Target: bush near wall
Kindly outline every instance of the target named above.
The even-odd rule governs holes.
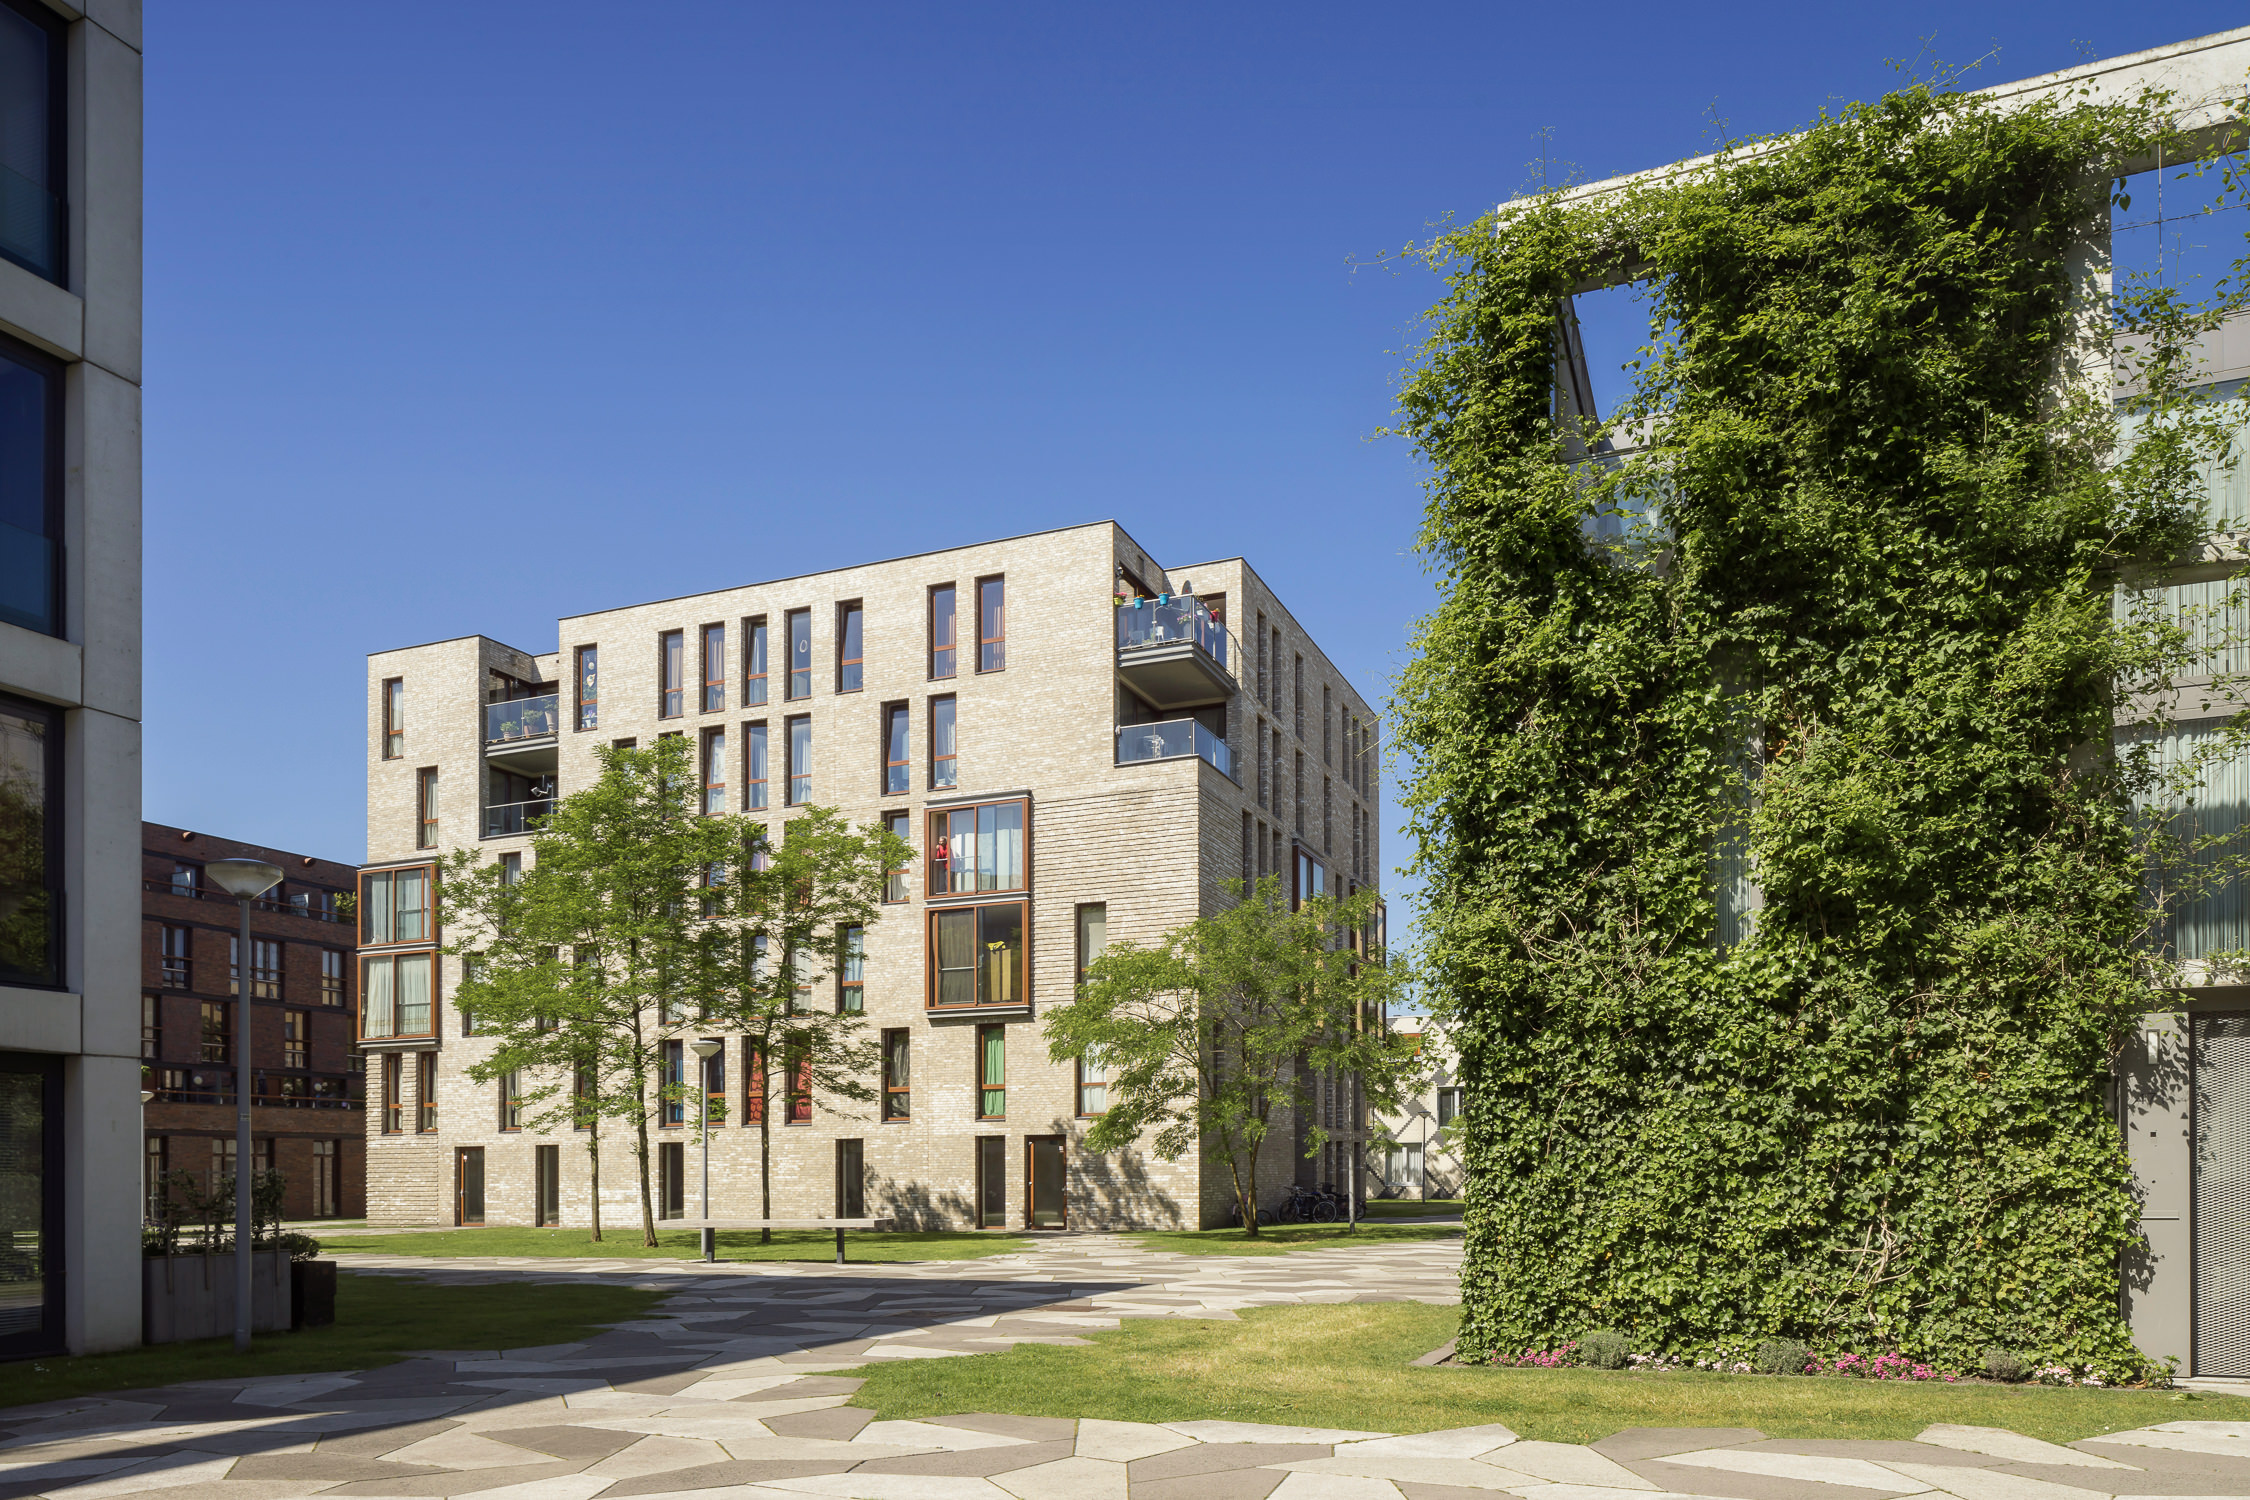
[[[1448,281],[1398,420],[1432,469],[1422,546],[1442,585],[1395,703],[1426,890],[1423,931],[1435,983],[1455,1013],[1469,1108],[1463,1357],[1511,1357],[1601,1328],[1672,1353],[1785,1337],[1823,1349],[1893,1349],[1962,1372],[1997,1345],[2117,1381],[2151,1374],[2119,1314],[2118,1255],[2138,1234],[2129,1171],[2103,1093],[2113,1044],[2159,997],[2134,947],[2145,925],[2127,774],[2108,757],[2116,682],[2168,671],[2180,633],[2112,616],[2110,577],[2121,559],[2170,556],[2197,531],[2194,435],[2148,440],[2111,468],[2116,424],[2106,379],[2073,383],[2088,331],[2074,307],[2089,226],[2105,222],[2113,167],[2148,140],[2163,99],[2102,107],[2067,99],[2001,111],[1967,96],[1916,86],[1686,172],[1592,200],[1547,192],[1418,250]],[[1654,423],[1648,459],[1587,466],[1552,398],[1559,297],[1628,274],[1645,279],[1660,323],[1630,418]],[[1720,889],[1746,867],[1763,891],[1748,938],[1718,944]]]

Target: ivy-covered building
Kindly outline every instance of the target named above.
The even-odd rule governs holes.
[[[1447,285],[1399,416],[1432,470],[1422,543],[1443,584],[1402,685],[1395,733],[1418,769],[1406,795],[1421,834],[1429,958],[1462,1056],[1469,1186],[1462,1354],[1500,1356],[1613,1327],[1650,1352],[1744,1356],[1765,1339],[1802,1339],[1824,1353],[1902,1352],[1965,1373],[1998,1350],[2102,1384],[2180,1374],[2250,1377],[2250,905],[2238,832],[2250,786],[2240,675],[2250,664],[2250,461],[2234,462],[2250,374],[2250,302],[2209,298],[2245,245],[2246,203],[2222,153],[2242,143],[2250,28],[1994,88],[1922,84],[1701,160],[1519,199],[1426,250]]]

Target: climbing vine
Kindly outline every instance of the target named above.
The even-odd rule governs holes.
[[[2111,754],[2121,692],[2165,684],[2189,654],[2179,621],[2112,607],[2121,568],[2172,558],[2201,530],[2199,465],[2223,456],[2224,429],[2183,392],[2183,347],[2233,302],[2190,308],[2165,291],[2103,293],[2097,235],[2126,164],[2164,132],[2165,100],[1992,102],[1918,85],[1682,170],[1599,195],[1546,191],[1419,249],[1447,283],[1397,419],[1431,470],[1421,548],[1442,585],[1395,703],[1422,874],[1428,971],[1452,1014],[1469,1101],[1463,1356],[1509,1357],[1607,1326],[1670,1354],[1771,1336],[1973,1370],[1991,1346],[2119,1381],[2152,1373],[2119,1314],[2119,1259],[2139,1234],[2130,1176],[2105,1088],[2118,1040],[2160,1000],[2134,795],[2146,764]],[[1654,329],[1630,404],[1596,425],[1556,399],[1560,310],[1574,289],[1629,280],[1645,288]],[[2125,446],[2104,361],[2134,349],[2139,435]],[[1735,941],[1721,942],[1722,905],[1754,890]]]

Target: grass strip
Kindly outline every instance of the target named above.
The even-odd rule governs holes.
[[[637,1228],[605,1230],[603,1241],[592,1242],[583,1228],[483,1227],[411,1234],[338,1236],[323,1247],[327,1253],[346,1256],[358,1253],[439,1257],[526,1257],[692,1260],[701,1257],[699,1230],[659,1230],[657,1247],[646,1247]],[[850,1261],[876,1263],[970,1259],[1024,1250],[1028,1243],[1019,1237],[969,1231],[903,1232],[846,1231],[846,1250]],[[724,1261],[834,1261],[835,1244],[833,1231],[775,1230],[771,1244],[759,1244],[759,1231],[716,1231],[717,1256]]]
[[[608,1324],[640,1317],[667,1294],[599,1284],[498,1283],[473,1286],[439,1286],[420,1279],[339,1274],[335,1324],[328,1327],[257,1335],[247,1356],[234,1353],[231,1337],[147,1347],[105,1354],[41,1358],[0,1364],[0,1407],[73,1396],[160,1386],[185,1381],[361,1370],[391,1364],[421,1349],[509,1349],[576,1341]]]
[[[1363,1219],[1429,1218],[1458,1217],[1464,1212],[1465,1204],[1461,1199],[1394,1199],[1390,1200],[1371,1200],[1366,1204]]]
[[[1011,1351],[946,1359],[881,1361],[859,1371],[865,1382],[850,1402],[891,1420],[976,1412],[1148,1422],[1218,1419],[1407,1433],[1498,1422],[1528,1438],[1585,1444],[1629,1427],[1750,1427],[1772,1438],[1911,1439],[1932,1422],[1993,1426],[2061,1443],[2159,1421],[2250,1419],[2250,1399],[2147,1392],[1672,1372],[1413,1367],[1409,1362],[1453,1337],[1458,1309],[1409,1303],[1269,1307],[1246,1310],[1238,1320],[1128,1320],[1118,1331],[1095,1333],[1089,1346],[1020,1345]]]
[[[1461,1238],[1462,1229],[1455,1224],[1398,1224],[1364,1221],[1355,1229],[1344,1224],[1262,1226],[1255,1240],[1241,1227],[1196,1231],[1155,1231],[1134,1233],[1128,1237],[1143,1249],[1198,1255],[1272,1255],[1319,1249],[1360,1248],[1376,1244]]]

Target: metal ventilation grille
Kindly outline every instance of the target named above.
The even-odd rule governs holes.
[[[2250,1016],[2229,1015],[2196,1018],[2194,1084],[2195,1151],[2194,1161],[2195,1375],[2250,1377]]]

